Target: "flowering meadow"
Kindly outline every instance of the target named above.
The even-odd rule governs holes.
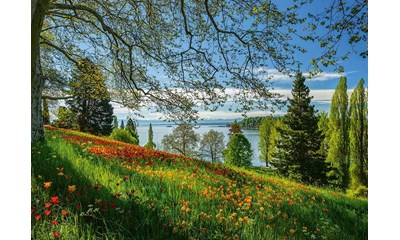
[[[31,239],[227,239],[367,239],[368,213],[368,199],[351,197],[334,191],[305,185],[277,177],[240,168],[200,161],[182,156],[145,148],[74,131],[55,128],[46,126],[46,143],[32,143],[31,208]]]

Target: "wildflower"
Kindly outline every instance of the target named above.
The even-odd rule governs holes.
[[[36,215],[35,218],[37,220],[41,219],[41,215]]]
[[[113,208],[117,207],[117,204],[113,203],[111,203],[111,207]]]
[[[51,214],[51,210],[45,210],[45,215],[47,216]]]
[[[44,207],[47,208],[48,208],[53,204],[50,202],[46,202],[45,204],[44,202]]]
[[[58,172],[58,176],[63,176],[64,174],[63,172],[63,168],[57,168]]]
[[[63,215],[67,215],[68,213],[68,211],[64,210],[62,210],[61,213]]]
[[[60,202],[59,197],[57,196],[53,196],[52,198],[51,196],[51,201],[49,201],[55,205],[59,204]]]
[[[260,210],[261,212],[264,211],[264,207],[260,207]]]
[[[128,174],[127,176],[126,174],[124,178],[126,179],[124,180],[126,180],[130,179],[129,178]]]
[[[53,182],[44,182],[44,186],[46,189],[50,187],[51,187],[52,183]]]
[[[316,232],[319,233],[320,231],[319,227],[318,229],[317,227]]]
[[[297,231],[295,229],[291,229],[289,230],[290,234],[294,235],[293,234]]]
[[[71,193],[75,191],[76,189],[76,185],[68,185],[68,187],[67,191]]]
[[[78,204],[74,207],[76,207],[76,209],[81,209],[82,206]]]
[[[32,215],[35,209],[33,208],[31,208],[31,213]]]
[[[303,232],[307,232],[308,228],[305,226],[303,226]]]
[[[56,232],[53,233],[54,238],[59,238],[60,237],[60,233]]]
[[[52,225],[58,225],[58,220],[55,219],[51,221]]]

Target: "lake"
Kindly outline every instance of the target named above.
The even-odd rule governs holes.
[[[150,122],[153,128],[153,140],[158,147],[162,148],[161,142],[164,135],[172,133],[173,130],[177,125],[168,122],[158,121],[149,121],[139,120],[138,132],[140,145],[143,146],[147,143],[148,139],[148,130]],[[221,119],[223,120],[204,120],[198,123],[198,124],[194,129],[195,132],[202,135],[212,129],[223,133],[225,137],[224,141],[225,147],[228,141],[229,127],[226,126],[234,120],[228,119],[230,120]],[[265,166],[265,164],[259,160],[259,152],[258,147],[259,137],[258,130],[242,130],[244,135],[250,142],[253,150],[252,163],[253,166]],[[126,125],[126,120],[124,120],[124,121]]]

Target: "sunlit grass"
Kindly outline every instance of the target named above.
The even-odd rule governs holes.
[[[286,239],[367,239],[367,200],[352,198],[346,195],[330,190],[307,186],[281,178],[244,169],[227,167],[221,164],[212,164],[140,147],[108,140],[81,133],[56,129],[47,129],[47,142],[32,144],[32,239],[54,239],[58,232],[63,239]],[[47,208],[43,205],[53,196],[59,196],[60,203]],[[51,214],[46,217],[45,210],[52,210]],[[61,210],[68,211],[67,215],[62,215]],[[47,182],[51,182],[51,186],[44,187]],[[40,220],[34,219],[40,215]],[[58,223],[52,224],[55,219]]]

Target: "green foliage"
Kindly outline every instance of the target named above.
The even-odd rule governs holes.
[[[329,119],[330,121],[330,134],[329,149],[326,161],[329,165],[330,170],[327,175],[331,184],[339,187],[344,190],[348,187],[350,182],[349,167],[350,160],[349,159],[349,115],[348,106],[347,83],[346,77],[341,77],[334,93],[331,106]]]
[[[102,74],[99,69],[94,63],[87,59],[85,59],[79,63],[79,67],[73,71],[73,80],[70,84],[70,93],[74,98],[67,100],[67,104],[70,108],[77,116],[80,131],[91,133],[97,135],[103,135],[107,136],[112,132],[113,112],[113,108],[110,103],[110,96],[105,84],[105,78]]]
[[[118,120],[116,116],[113,116],[113,129],[119,128],[118,127]]]
[[[350,197],[368,197],[368,188],[366,186],[360,185],[356,187],[351,189],[347,190],[347,192]]]
[[[77,130],[79,129],[78,120],[76,114],[75,114],[69,109],[63,106],[61,106],[58,108],[57,119],[53,121],[52,125],[56,127]]]
[[[276,167],[281,174],[290,178],[299,180],[310,183],[325,183],[325,172],[326,167],[322,157],[318,152],[322,141],[322,134],[318,128],[318,120],[314,108],[310,103],[312,98],[309,94],[309,89],[305,84],[305,79],[300,72],[296,77],[292,91],[293,98],[289,99],[290,103],[287,113],[283,118],[282,125],[277,128],[280,135],[280,139],[277,146],[277,152],[271,164]]]
[[[238,133],[243,133],[241,129],[241,127],[239,123],[235,120],[234,122],[230,124],[229,134],[228,134],[230,138],[233,134]]]
[[[124,129],[121,129],[117,128],[115,129],[114,129],[109,137],[111,139],[127,143],[132,144],[138,145],[138,140],[134,137],[132,136],[128,130]]]
[[[50,115],[49,110],[48,103],[47,99],[43,99],[42,102],[43,108],[42,112],[43,124],[50,124]]]
[[[261,117],[257,116],[259,117],[249,117],[244,119],[239,122],[240,127],[243,129],[252,130],[252,129],[256,129],[258,130],[262,122],[265,117]]]
[[[146,145],[144,147],[148,148],[149,149],[155,149],[156,147],[156,145],[153,140],[153,132],[152,125],[150,122],[148,133],[148,141]]]
[[[321,142],[321,146],[319,152],[325,159],[328,153],[330,137],[330,131],[329,118],[327,113],[326,112],[322,112],[317,114],[318,118],[319,118],[318,125],[319,130],[321,131],[324,137],[323,141]]]
[[[197,156],[197,147],[199,139],[199,135],[194,132],[193,126],[185,123],[181,123],[175,128],[171,134],[164,135],[162,142],[164,150],[169,152],[174,153],[180,154],[186,156]]]
[[[368,102],[364,86],[364,81],[365,80],[361,79],[351,95],[350,106],[350,133],[349,131],[350,139],[350,166],[351,188],[354,189],[358,189],[361,187],[368,187],[368,108]]]
[[[251,164],[252,150],[251,145],[247,138],[241,133],[236,133],[232,135],[231,136],[227,145],[227,147],[224,152],[224,159],[226,164],[240,167],[245,166],[250,166]]]
[[[200,143],[200,153],[202,157],[205,157],[211,160],[211,162],[217,162],[222,156],[222,152],[224,148],[224,133],[213,130],[208,131],[210,132],[204,133],[204,134]]]
[[[137,126],[136,122],[133,121],[132,118],[129,117],[125,128],[131,135],[139,141],[139,135],[137,131]],[[139,142],[138,143],[139,145]]]
[[[272,157],[276,150],[276,143],[278,140],[278,135],[277,131],[275,127],[275,121],[279,120],[275,120],[271,117],[266,117],[262,119],[262,123],[259,127],[259,134],[260,138],[259,147],[261,151],[259,156],[260,160],[266,163],[266,166],[269,166],[269,163],[272,158]]]

